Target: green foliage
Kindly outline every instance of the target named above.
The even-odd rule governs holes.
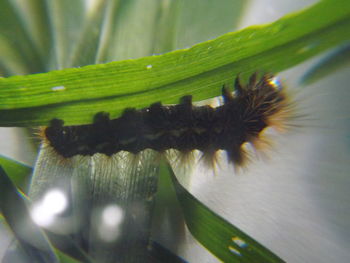
[[[24,164],[17,162],[13,160],[0,155],[0,164],[8,175],[9,175],[13,183],[23,191],[24,191],[26,186],[28,182],[28,179],[31,174],[32,170],[32,168]]]
[[[95,113],[102,111],[109,112],[112,117],[117,117],[128,107],[144,108],[154,102],[175,103],[184,95],[192,94],[196,101],[219,95],[221,86],[225,83],[230,83],[238,73],[245,77],[255,71],[276,73],[298,64],[319,53],[350,39],[350,2],[341,0],[324,0],[307,9],[287,16],[271,24],[251,27],[237,32],[228,33],[214,39],[197,44],[190,48],[185,47],[218,36],[213,33],[221,20],[209,20],[183,35],[181,29],[202,15],[201,11],[193,15],[185,10],[188,5],[196,6],[197,0],[186,6],[185,2],[171,1],[168,7],[162,6],[162,1],[101,1],[90,14],[83,14],[84,0],[45,1],[41,0],[23,1],[24,7],[16,9],[11,0],[2,0],[0,4],[0,74],[6,76],[18,74],[31,74],[0,79],[0,126],[29,126],[46,125],[53,118],[62,118],[67,125],[90,123]],[[164,163],[161,167],[162,175],[172,178],[178,200],[183,212],[187,226],[195,238],[212,253],[225,262],[283,262],[282,260],[242,231],[211,211],[181,186]],[[37,255],[35,250],[18,228],[19,219],[26,218],[30,222],[25,197],[13,184],[23,189],[23,183],[31,168],[1,157],[0,162],[4,169],[0,169],[0,209],[24,250],[33,257],[42,256],[51,262],[77,262],[59,250],[53,249],[42,230],[32,224],[33,235],[45,249],[45,254]],[[219,16],[229,9],[233,2],[224,0],[225,4],[206,6]],[[178,263],[183,261],[158,245],[155,256],[161,255]],[[238,17],[244,2],[237,0],[237,11],[232,16]],[[160,55],[148,56],[173,50],[180,47],[185,48]],[[30,73],[45,72],[54,69],[62,69],[39,74]],[[232,25],[237,22],[236,18],[231,20]],[[66,13],[68,5],[71,13]],[[133,40],[130,35],[139,37]],[[221,19],[228,19],[226,14]]]
[[[239,229],[231,224],[221,217],[211,211],[210,209],[200,202],[183,187],[178,181],[170,166],[163,163],[160,170],[160,176],[166,177],[170,177],[173,183],[177,197],[183,212],[186,224],[190,232],[197,240],[199,242],[218,258],[224,262],[248,262],[246,263],[271,262],[280,263],[284,261]]]
[[[46,237],[42,230],[32,221],[25,201],[25,197],[18,191],[1,166],[0,167],[0,210],[7,223],[12,230],[18,241],[20,246],[31,259],[35,262],[59,262],[58,259]]]
[[[230,83],[239,72],[246,76],[257,70],[261,71],[278,72],[293,66],[331,47],[350,39],[350,1],[322,1],[307,9],[287,16],[269,25],[251,27],[238,32],[229,33],[215,39],[198,44],[188,49],[179,50],[161,55],[88,66],[80,68],[72,68],[40,74],[13,77],[0,79],[0,126],[26,126],[45,125],[53,118],[63,118],[66,124],[77,124],[90,123],[95,113],[103,111],[110,112],[112,117],[117,117],[128,107],[142,108],[156,101],[161,101],[165,103],[176,103],[179,98],[185,95],[192,94],[195,100],[201,100],[219,95],[221,86],[225,83]]]

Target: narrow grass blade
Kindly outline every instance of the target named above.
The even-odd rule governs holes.
[[[15,186],[20,188],[22,191],[26,190],[26,187],[29,180],[29,176],[31,175],[32,169],[32,168],[24,164],[11,159],[0,155],[0,164],[8,175]]]
[[[166,173],[171,176],[178,199],[183,211],[186,224],[191,233],[197,240],[199,242],[218,258],[224,262],[269,263],[285,262],[268,249],[260,244],[248,235],[213,212],[207,207],[200,202],[183,187],[177,180],[170,166],[163,163],[161,166],[161,173]]]
[[[65,254],[58,250],[56,250],[56,253],[59,258],[59,262],[62,263],[78,263],[83,262],[78,260],[77,260]]]
[[[29,212],[22,194],[20,194],[0,165],[0,209],[3,215],[18,241],[21,247],[30,258],[35,262],[45,262],[49,263],[60,262],[42,230],[32,222]]]
[[[156,101],[161,101],[165,103],[176,103],[181,96],[192,94],[195,101],[219,95],[221,86],[225,83],[231,83],[233,79],[239,72],[246,76],[257,70],[261,71],[278,72],[293,66],[327,49],[350,39],[350,1],[336,1],[324,0],[307,9],[287,16],[271,24],[252,27],[236,32],[226,34],[216,39],[201,43],[188,49],[176,51],[157,56],[145,57],[139,59],[122,61],[51,72],[43,74],[13,77],[0,79],[0,114],[0,126],[31,126],[47,124],[49,120],[55,117],[64,119],[66,124],[77,124],[90,123],[97,112],[104,111],[110,112],[112,117],[117,117],[128,107],[143,108]]]

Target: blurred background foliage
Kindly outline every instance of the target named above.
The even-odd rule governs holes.
[[[67,0],[53,1],[44,1],[38,0],[26,1],[6,0],[1,2],[1,61],[1,70],[3,76],[41,72],[68,67],[74,67],[140,57],[167,52],[176,49],[188,47],[196,43],[217,37],[222,34],[235,30],[243,9],[245,1],[235,0],[221,0],[220,4],[210,1],[181,1],[159,0],[151,1],[141,0],[119,1],[96,0],[92,1],[84,0],[79,0],[72,2]],[[209,11],[211,15],[204,15]]]

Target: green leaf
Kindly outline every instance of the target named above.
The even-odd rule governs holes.
[[[22,21],[23,26],[26,32],[35,46],[37,51],[40,56],[42,62],[43,60],[43,67],[47,68],[47,61],[50,56],[52,41],[52,35],[50,29],[51,24],[49,15],[47,12],[47,6],[44,0],[33,0],[29,1],[11,1],[16,4],[17,13],[18,13],[17,21]],[[41,71],[46,69],[42,68]]]
[[[59,262],[64,263],[73,263],[82,262],[73,258],[66,253],[56,248],[53,248],[47,237],[48,236],[53,245],[62,245],[62,241],[67,247],[67,243],[71,245],[72,251],[70,251],[83,260],[83,262],[93,262],[81,249],[77,247],[72,239],[68,236],[57,239],[56,236],[49,232],[46,233],[31,220],[26,202],[28,199],[21,191],[17,190],[11,179],[15,178],[15,181],[20,182],[17,177],[27,177],[28,173],[31,173],[32,168],[10,159],[4,157],[0,157],[0,219],[1,223],[7,223],[14,233],[22,248],[32,260],[36,259],[40,262],[53,262],[59,258]],[[28,231],[24,231],[23,226],[25,226]]]
[[[165,103],[176,103],[181,96],[192,94],[195,100],[200,100],[219,95],[222,84],[231,82],[234,76],[241,72],[246,76],[257,70],[261,71],[278,72],[293,66],[317,54],[350,38],[350,2],[340,0],[336,1],[324,0],[307,9],[285,17],[269,25],[251,27],[238,32],[226,34],[216,39],[196,45],[189,49],[179,50],[161,55],[97,65],[54,71],[48,73],[24,76],[17,76],[0,79],[0,95],[1,99],[0,108],[0,126],[25,126],[46,125],[53,117],[64,119],[67,125],[89,123],[97,112],[103,111],[110,112],[112,117],[117,117],[128,107],[143,108],[156,101],[161,101]]]
[[[28,33],[26,21],[21,16],[21,12],[14,2],[9,0],[2,0],[0,3],[0,52],[1,56],[0,61],[0,72],[2,71],[8,74],[25,74],[43,71],[43,61],[39,51],[36,47],[34,41]]]
[[[102,61],[106,61],[136,58],[147,56],[153,53],[156,40],[157,30],[157,26],[160,26],[158,19],[166,9],[168,12],[174,4],[169,5],[164,9],[162,7],[165,1],[129,0],[120,2],[117,4],[113,3],[111,8],[113,12],[108,12],[109,17],[108,18],[113,21],[112,26],[109,31],[108,38],[108,44],[106,44],[104,52],[102,52],[101,57]],[[169,24],[169,28],[173,25]]]
[[[58,259],[44,232],[32,221],[27,207],[25,201],[25,197],[18,191],[1,166],[0,167],[0,210],[8,225],[9,225],[21,247],[30,258],[35,262],[58,262]]]
[[[23,191],[24,191],[27,185],[30,176],[32,171],[32,168],[24,164],[11,159],[4,156],[0,155],[0,164],[8,175],[17,188],[18,187]]]
[[[81,34],[81,28],[83,27],[85,20],[84,14],[85,6],[84,0],[77,0],[73,1],[67,0],[45,0],[47,8],[47,12],[50,19],[50,31],[52,38],[54,49],[54,58],[52,62],[54,65],[51,67],[60,69],[71,65],[70,64],[72,52]],[[71,12],[67,12],[68,9]]]
[[[284,262],[283,260],[236,227],[231,224],[221,217],[216,214],[200,202],[192,195],[179,183],[170,166],[162,162],[160,169],[160,174],[171,177],[178,199],[184,215],[186,224],[190,232],[197,240],[199,242],[218,258],[224,262],[244,262],[248,263],[275,262]]]
[[[116,1],[111,1],[107,4],[103,4],[107,1],[101,1],[96,5],[94,6],[92,10],[87,11],[85,15],[85,23],[82,24],[80,29],[76,28],[81,32],[71,52],[68,60],[65,64],[66,67],[77,67],[86,65],[91,64],[96,64],[98,55],[98,50],[104,49],[100,47],[105,45],[100,43],[103,42],[102,32],[108,36],[110,35],[102,31],[107,29],[105,28],[110,28],[112,25],[108,23],[104,25],[106,18],[106,10],[110,11],[114,9],[109,10],[110,6],[116,3]],[[70,16],[74,16],[74,12],[68,7],[66,7],[65,12],[69,11]]]
[[[64,253],[56,249],[56,251],[55,249],[57,255],[59,259],[59,262],[62,263],[79,263],[83,261],[80,261],[71,257]]]

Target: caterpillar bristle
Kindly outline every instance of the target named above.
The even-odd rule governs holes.
[[[51,158],[55,159],[57,163],[61,166],[66,167],[71,166],[73,163],[73,159],[71,158],[67,158],[60,154],[52,147],[47,139],[45,140],[44,140],[41,146],[41,149],[45,149],[46,154]]]
[[[196,163],[197,159],[197,153],[195,150],[191,151],[182,152],[177,150],[172,149],[168,149],[164,154],[164,155],[168,161],[179,173],[184,174],[191,172],[194,167],[193,164]]]
[[[253,73],[249,79],[249,86],[254,87],[252,86],[256,86],[257,82],[258,73],[256,72],[254,73]]]
[[[206,151],[201,152],[200,161],[203,163],[204,167],[205,167],[213,171],[215,175],[218,167],[219,169],[219,162],[218,151],[214,149],[211,149]]]
[[[192,96],[190,95],[189,95],[182,97],[180,100],[180,104],[187,106],[192,106]]]
[[[241,94],[244,90],[244,89],[240,81],[240,76],[237,76],[237,78],[235,80],[234,86],[236,93]]]
[[[42,126],[41,127],[37,127],[39,128],[35,131],[37,132],[34,132],[34,136],[38,136],[41,141],[45,141],[46,140],[45,131],[46,127]]]
[[[192,104],[192,96],[185,96],[181,98],[179,104],[163,106],[160,102],[154,103],[148,108],[138,110],[131,108],[125,109],[121,117],[114,119],[110,119],[109,114],[102,112],[95,115],[93,124],[77,126],[64,126],[63,120],[53,119],[48,127],[42,131],[45,144],[50,146],[58,154],[64,158],[70,158],[76,155],[91,156],[98,153],[111,156],[121,151],[131,152],[133,160],[131,164],[139,161],[139,153],[150,149],[175,160],[176,164],[186,166],[194,161],[194,150],[201,151],[201,161],[214,170],[218,163],[217,151],[226,150],[227,160],[236,167],[243,167],[253,159],[254,152],[263,151],[271,146],[270,139],[264,134],[268,128],[273,128],[280,133],[289,129],[289,121],[295,117],[295,106],[282,85],[272,74],[264,74],[259,78],[257,73],[253,73],[245,86],[241,82],[239,76],[235,80],[235,93],[231,92],[226,84],[222,88],[223,105],[214,108],[208,105],[198,106]]]
[[[224,85],[222,89],[222,95],[224,102],[224,103],[228,103],[228,102],[233,100],[234,99],[233,95],[228,86]]]
[[[239,148],[235,148],[231,150],[226,150],[227,157],[228,161],[234,165],[235,166],[243,166],[243,165],[245,161],[244,157],[244,153],[243,153],[241,148],[239,145]]]

